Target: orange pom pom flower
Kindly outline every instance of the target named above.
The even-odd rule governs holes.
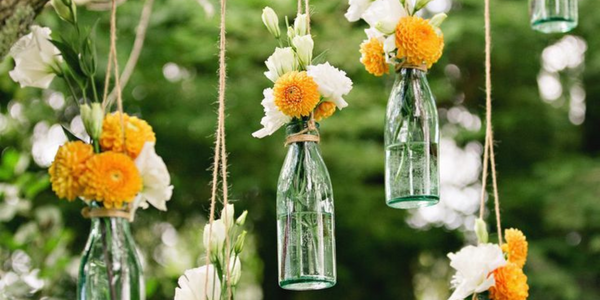
[[[126,152],[127,155],[134,159],[138,156],[146,142],[156,142],[156,138],[151,126],[145,121],[134,116],[123,114],[123,120],[125,128],[125,147],[123,147],[123,139],[121,119],[121,114],[117,112],[117,113],[107,115],[103,121],[102,132],[100,138],[100,144],[103,151]]]
[[[65,198],[72,202],[76,197],[80,196],[83,190],[83,186],[79,183],[79,179],[85,170],[87,160],[93,156],[94,152],[92,146],[79,141],[68,142],[60,147],[52,164],[49,169],[50,180],[53,190],[59,198]]]
[[[525,236],[520,230],[516,229],[505,229],[505,235],[506,243],[502,245],[502,249],[508,256],[508,261],[515,263],[518,267],[523,268],[526,262],[528,251],[528,243]]]
[[[314,113],[314,117],[316,121],[320,121],[327,118],[331,117],[335,112],[336,111],[336,107],[335,103],[329,101],[325,101],[320,104],[316,108]]]
[[[273,89],[275,101],[275,103],[279,110],[288,116],[299,118],[303,116],[309,116],[320,100],[320,95],[318,91],[318,86],[312,77],[308,76],[305,71],[299,72],[293,71],[285,74],[276,81]]]
[[[364,65],[367,72],[376,76],[381,76],[385,74],[389,73],[389,67],[386,62],[384,49],[383,47],[383,43],[376,38],[372,38],[365,41],[360,45],[360,51],[361,55],[360,62]]]
[[[497,269],[493,272],[496,284],[489,289],[490,294],[489,295],[491,300],[525,300],[528,296],[528,290],[527,277],[521,268],[514,263],[510,262],[505,266]]]
[[[408,64],[418,65],[425,64],[429,68],[438,61],[442,54],[444,46],[443,35],[438,33],[430,22],[417,16],[410,16],[400,19],[396,29],[396,37],[397,57],[405,60]]]

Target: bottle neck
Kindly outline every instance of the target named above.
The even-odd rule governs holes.
[[[307,120],[300,120],[302,121],[290,122],[286,127],[286,136],[288,137],[297,135],[301,134],[319,136],[319,123],[313,121]]]
[[[129,220],[119,217],[102,217],[100,218],[91,218],[92,226],[92,230],[93,230],[100,234],[109,234],[114,237],[121,236],[130,236],[130,227]]]
[[[396,73],[396,78],[400,80],[404,78],[418,79],[427,77],[426,76],[426,71],[420,70],[422,69],[412,68],[400,68]]]

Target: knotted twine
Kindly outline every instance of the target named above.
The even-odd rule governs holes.
[[[480,219],[483,219],[485,208],[486,185],[488,173],[488,159],[491,167],[492,182],[494,197],[496,219],[498,235],[499,245],[503,244],[502,234],[500,208],[497,181],[494,147],[494,135],[492,125],[492,101],[491,92],[492,88],[491,75],[491,46],[492,40],[491,36],[490,13],[490,0],[484,0],[485,38],[485,81],[486,103],[486,129],[483,164],[482,177],[482,186],[480,202]]]
[[[216,133],[214,154],[212,184],[212,191],[209,222],[209,230],[211,238],[208,239],[205,262],[206,266],[210,265],[210,256],[212,240],[212,232],[214,220],[215,208],[218,190],[219,169],[221,170],[222,194],[224,208],[226,208],[228,204],[227,163],[227,157],[225,139],[225,102],[226,80],[226,16],[226,0],[220,0],[220,24],[219,47],[219,62],[218,117]],[[226,255],[225,260],[226,278],[228,290],[228,300],[232,297],[231,285],[230,252],[231,247],[229,235],[227,233],[225,242],[225,246]],[[223,208],[223,217],[226,221],[229,217],[228,210]],[[209,276],[206,276],[204,290],[208,292]],[[205,299],[209,298],[205,291]],[[229,226],[227,221],[224,226]],[[226,232],[230,229],[226,227]]]

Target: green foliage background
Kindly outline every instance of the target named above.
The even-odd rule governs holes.
[[[405,221],[410,213],[387,208],[384,203],[383,174],[383,117],[393,76],[376,78],[366,73],[359,61],[358,46],[364,37],[365,23],[348,23],[344,17],[347,1],[313,1],[313,22],[317,53],[327,50],[327,60],[348,73],[355,85],[347,100],[351,105],[322,124],[322,152],[331,174],[336,198],[336,230],[338,250],[338,286],[328,290],[302,293],[284,291],[277,286],[275,188],[285,151],[282,131],[260,141],[250,135],[260,127],[262,90],[272,84],[263,76],[264,62],[276,45],[260,21],[261,9],[269,4],[281,15],[294,16],[295,1],[230,0],[227,15],[228,36],[227,145],[229,153],[231,190],[238,210],[249,209],[249,249],[244,260],[243,299],[324,299],[447,299],[450,275],[446,253],[459,250],[465,242],[465,233],[433,226],[425,230],[412,229]],[[492,1],[494,127],[496,132],[500,193],[504,226],[523,229],[530,242],[530,258],[525,269],[529,279],[530,299],[558,300],[600,299],[600,159],[600,122],[600,50],[598,37],[600,1],[580,0],[580,26],[571,33],[587,42],[585,67],[562,73],[563,83],[581,82],[586,90],[586,122],[577,126],[568,121],[568,96],[562,96],[553,106],[541,100],[536,79],[542,65],[540,56],[545,47],[559,40],[562,35],[544,35],[530,30],[525,0]],[[193,0],[156,1],[145,46],[137,68],[125,91],[125,111],[141,116],[152,124],[158,139],[157,150],[169,167],[175,189],[167,214],[152,210],[139,212],[133,230],[145,262],[148,299],[172,299],[177,278],[185,269],[202,265],[201,236],[209,205],[210,166],[215,126],[218,16],[211,17]],[[45,170],[30,160],[34,126],[40,122],[68,124],[78,112],[72,109],[53,110],[47,103],[48,94],[34,89],[20,89],[7,75],[14,63],[8,58],[0,66],[0,148],[2,152],[0,203],[0,276],[10,269],[15,252],[24,251],[46,281],[45,288],[30,299],[75,299],[77,261],[87,238],[90,223],[79,215],[83,203],[60,201],[50,191]],[[444,56],[431,70],[428,76],[440,108],[464,107],[473,114],[483,115],[483,0],[462,0],[454,2],[443,28],[446,43]],[[143,1],[130,0],[119,7],[119,60],[123,66],[132,44]],[[91,25],[99,16],[98,41],[102,74],[108,48],[108,13],[79,9],[82,22]],[[68,31],[49,8],[38,17],[38,23],[52,28],[55,33]],[[461,128],[453,137],[460,146],[483,138],[483,131],[473,132]],[[177,65],[179,77],[168,80],[162,70],[169,62]],[[460,77],[452,76],[445,70],[450,63],[460,68]],[[51,88],[66,90],[57,79]],[[20,113],[11,110],[19,103]]]

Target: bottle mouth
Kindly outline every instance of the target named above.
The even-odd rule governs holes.
[[[318,133],[320,125],[319,123],[315,121],[311,127],[311,121],[309,120],[300,120],[296,119],[286,125],[286,132],[287,136],[297,134],[301,132],[303,132],[303,134],[318,135]]]

